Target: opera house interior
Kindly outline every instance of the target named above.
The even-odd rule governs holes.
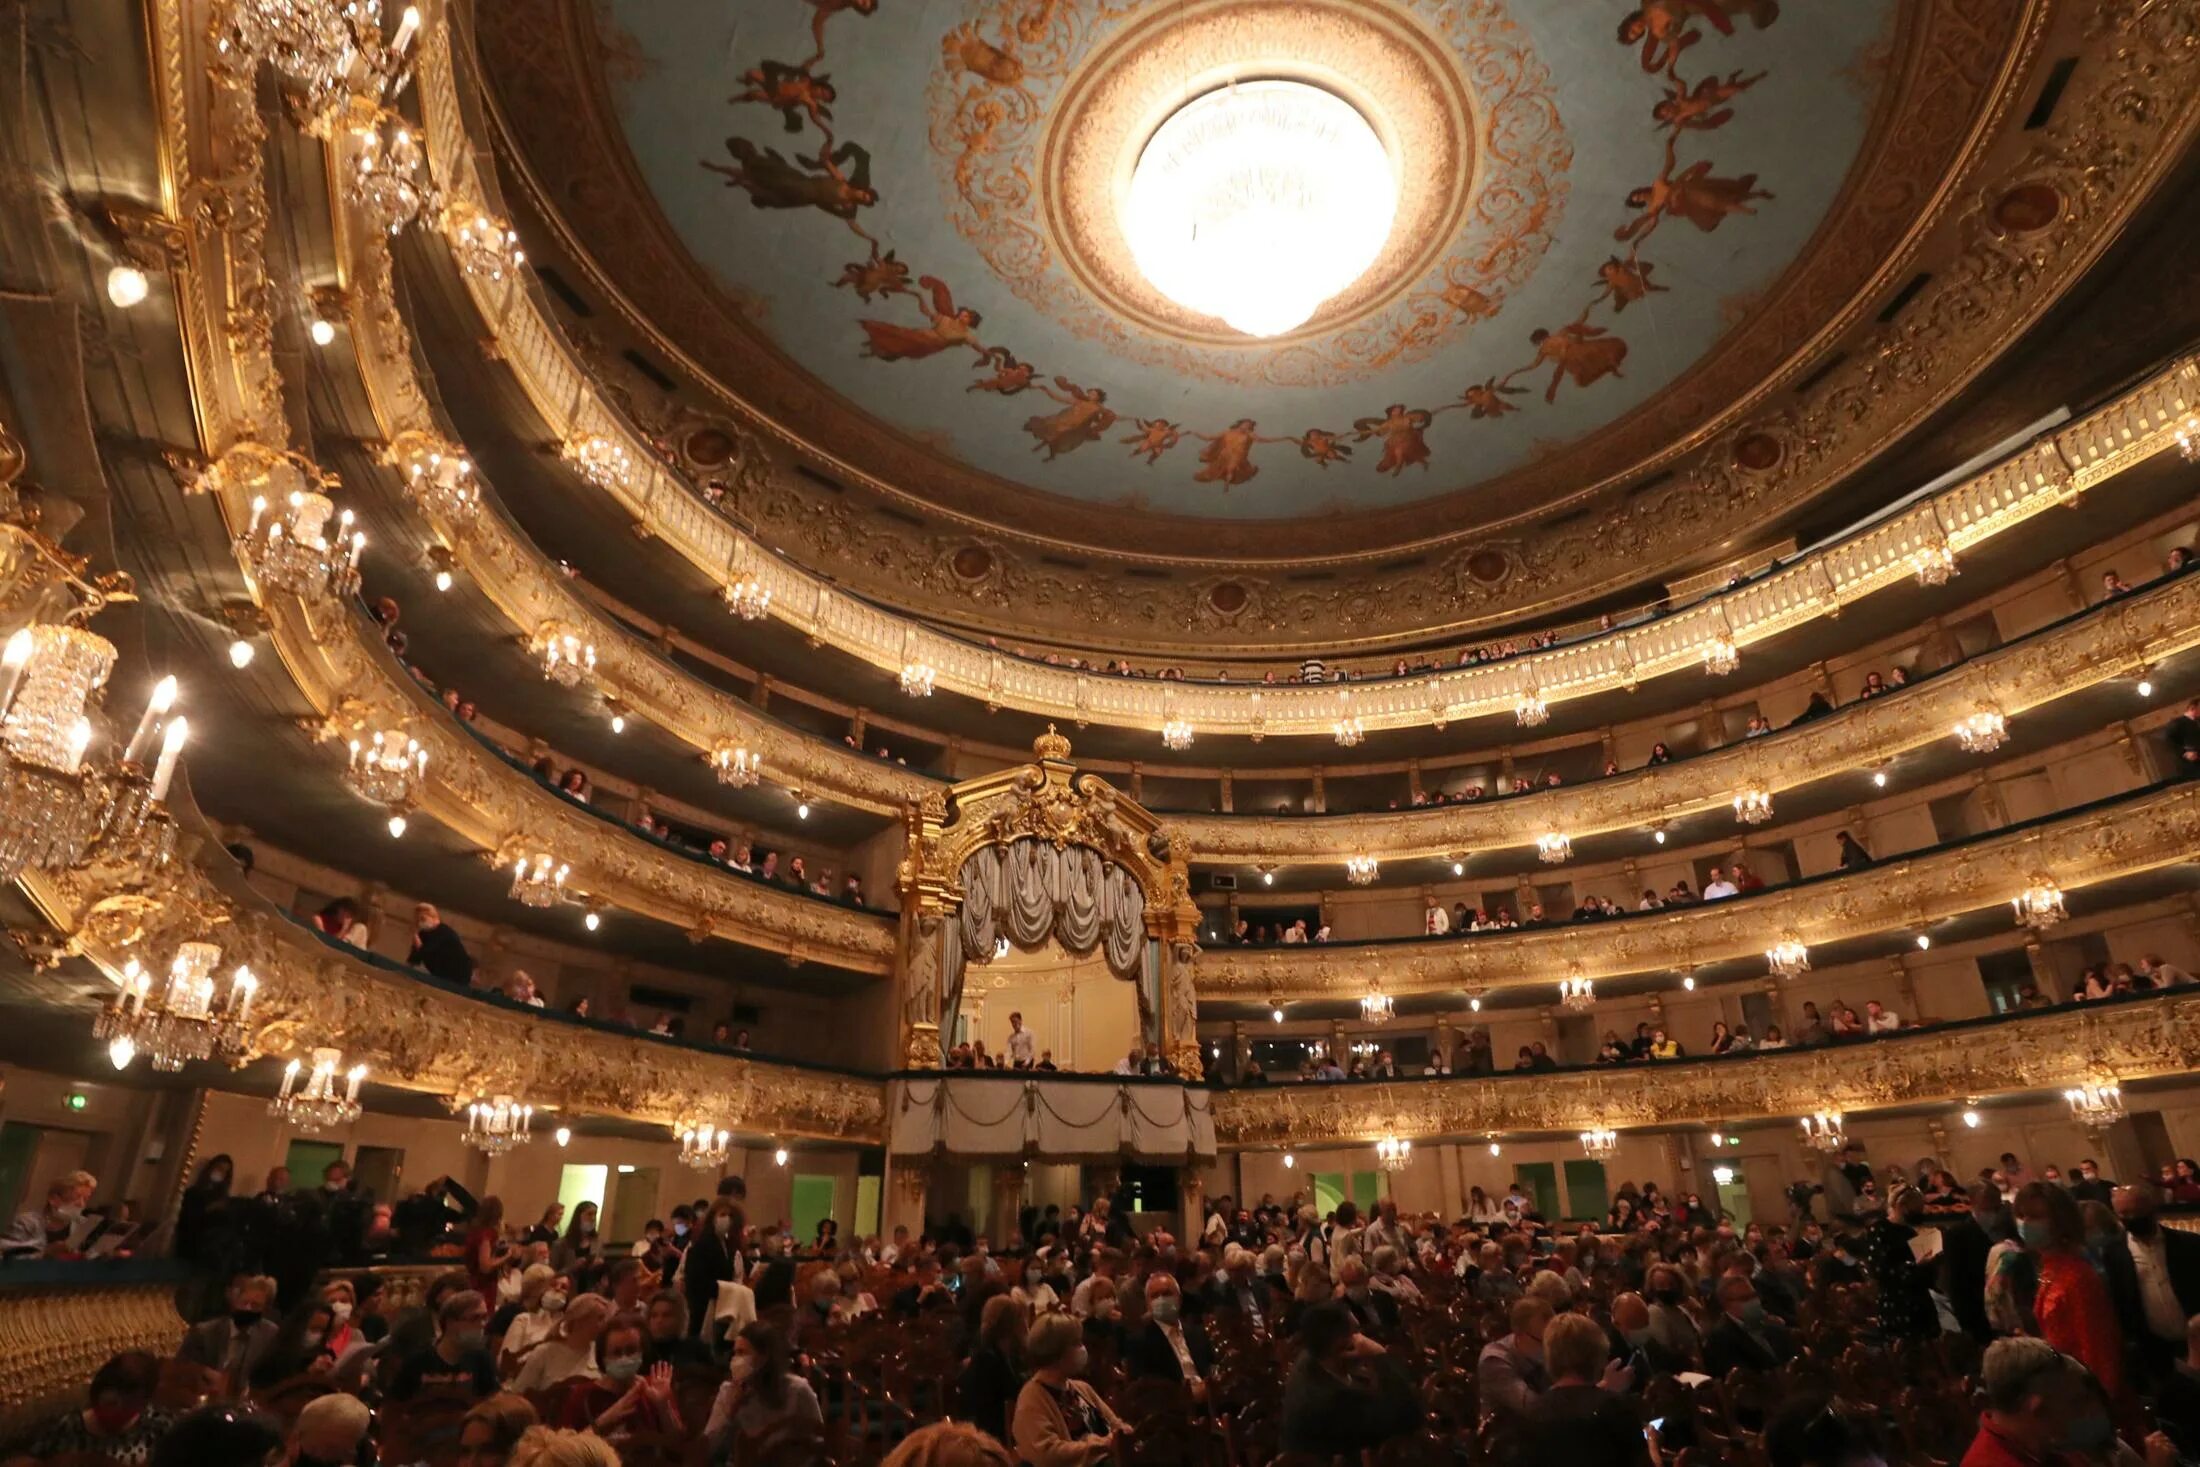
[[[0,1463],[845,1467],[2122,1467],[2200,1464],[2200,394],[2200,0],[19,0],[0,8],[0,1418]]]

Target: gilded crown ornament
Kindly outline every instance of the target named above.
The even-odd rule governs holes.
[[[1059,734],[1055,725],[1049,722],[1045,732],[1034,740],[1032,747],[1039,759],[1046,762],[1065,763],[1070,761],[1072,746],[1067,738]]]

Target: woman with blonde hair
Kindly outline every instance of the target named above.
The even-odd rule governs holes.
[[[1032,1326],[1025,1343],[1025,1356],[1032,1373],[1017,1397],[1012,1419],[1012,1445],[1019,1459],[1030,1467],[1086,1467],[1110,1455],[1130,1430],[1087,1383],[1076,1378],[1085,1368],[1089,1358],[1078,1321],[1059,1314],[1046,1316]]]
[[[943,1421],[920,1429],[909,1436],[884,1460],[882,1467],[1016,1467],[1015,1460],[999,1442],[973,1426],[951,1421]]]
[[[613,1447],[602,1438],[586,1432],[550,1428],[537,1425],[528,1429],[508,1458],[509,1467],[621,1467],[619,1456]]]
[[[512,1389],[528,1394],[573,1378],[595,1379],[602,1375],[595,1358],[595,1343],[614,1313],[612,1301],[600,1294],[581,1294],[568,1304],[548,1339],[529,1353],[512,1384]]]

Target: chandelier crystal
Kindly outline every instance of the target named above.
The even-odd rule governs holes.
[[[506,1095],[497,1095],[484,1100],[477,1100],[467,1105],[467,1123],[462,1138],[466,1144],[492,1156],[504,1154],[531,1141],[531,1123],[534,1108]]]
[[[2011,900],[2017,922],[2042,932],[2063,921],[2068,915],[2063,892],[2051,878],[2036,874],[2031,885]]]
[[[1733,799],[1737,819],[1745,824],[1754,825],[1762,824],[1771,818],[1773,813],[1773,796],[1769,790],[1760,786],[1744,789]]]
[[[742,620],[751,621],[760,619],[768,612],[772,592],[752,576],[733,580],[726,585],[722,593],[723,598],[730,611]]]
[[[717,1169],[725,1164],[731,1153],[731,1133],[724,1128],[713,1129],[707,1124],[699,1124],[679,1131],[679,1160],[682,1165],[701,1170]]]
[[[1544,863],[1553,864],[1563,863],[1569,859],[1572,853],[1570,837],[1562,833],[1550,832],[1538,838],[1537,845],[1539,859]]]
[[[1404,1170],[1410,1163],[1412,1151],[1412,1141],[1385,1134],[1376,1144],[1376,1156],[1380,1169],[1394,1173]]]
[[[342,1065],[341,1052],[333,1047],[317,1047],[311,1051],[310,1066],[294,1057],[286,1067],[279,1093],[269,1105],[269,1113],[307,1135],[356,1120],[363,1110],[357,1095],[368,1068],[363,1064],[353,1066],[345,1077],[347,1085],[341,1094],[337,1088],[337,1074]],[[302,1072],[305,1076],[303,1084],[298,1083]]]
[[[1795,978],[1811,969],[1808,947],[1791,933],[1765,952],[1770,975],[1776,979],[1786,980]]]
[[[347,132],[351,162],[342,175],[345,197],[386,234],[395,235],[436,208],[437,198],[429,179],[426,156],[416,133],[400,116],[364,101],[355,106]]]
[[[1986,754],[1997,750],[2007,742],[2006,716],[1997,709],[1982,706],[1975,712],[1958,721],[1954,727],[1954,734],[1962,750],[1967,753]]]
[[[1333,722],[1333,735],[1337,744],[1341,747],[1349,748],[1356,747],[1364,741],[1365,733],[1364,724],[1356,717],[1347,716]]]
[[[1194,741],[1194,728],[1187,720],[1172,718],[1164,722],[1161,734],[1164,747],[1173,752],[1180,752],[1191,747]]]
[[[426,434],[408,431],[392,446],[391,459],[403,476],[405,491],[414,502],[431,516],[457,523],[468,521],[480,506],[480,490],[470,458],[456,446]]]
[[[427,751],[401,728],[369,730],[365,739],[354,738],[349,741],[350,759],[345,775],[346,783],[361,797],[373,803],[395,807],[411,804],[421,789],[428,757]]]
[[[217,1003],[214,973],[223,952],[217,944],[187,941],[179,945],[166,983],[156,997],[151,975],[133,959],[126,964],[115,996],[92,1024],[95,1038],[108,1041],[119,1069],[128,1063],[121,1054],[148,1053],[153,1070],[168,1073],[180,1071],[187,1062],[219,1056],[229,1060],[243,1055],[251,1002],[259,984],[248,968],[241,965],[232,973],[226,992]]]
[[[1579,1138],[1585,1154],[1590,1160],[1607,1161],[1615,1155],[1618,1148],[1619,1136],[1617,1131],[1608,1127],[1595,1127],[1581,1133]]]
[[[303,94],[306,114],[319,124],[341,109],[349,98],[380,96],[397,79],[420,20],[418,9],[408,5],[394,37],[384,39],[380,0],[232,0],[217,35],[218,52],[231,64],[264,61]]]
[[[709,760],[719,783],[735,788],[749,788],[759,783],[761,768],[761,755],[728,738],[719,740],[714,746]]]
[[[899,687],[904,694],[914,697],[931,697],[934,691],[937,678],[937,669],[928,663],[913,661],[903,664],[899,674]]]
[[[2112,1079],[2090,1081],[2065,1091],[2064,1096],[2073,1120],[2088,1130],[2104,1130],[2123,1118],[2126,1113],[2119,1085]]]
[[[1380,137],[1355,107],[1333,93],[1300,82],[1265,80],[1231,84],[1190,102],[1161,124],[1134,165],[1120,224],[1139,269],[1163,296],[1253,337],[1277,336],[1295,329],[1377,262],[1390,235],[1399,194],[1397,174]]]
[[[589,434],[569,438],[562,447],[561,455],[580,476],[596,488],[609,492],[621,490],[631,483],[634,470],[632,457],[623,443],[603,434]]]
[[[597,652],[579,630],[564,622],[546,621],[537,630],[532,641],[531,651],[541,662],[544,677],[562,687],[573,688],[594,671]]]
[[[546,852],[520,856],[515,863],[510,896],[524,905],[535,908],[549,908],[562,897],[570,867]]]
[[[2175,434],[2176,445],[2181,456],[2187,462],[2200,461],[2200,412],[2187,414],[2178,424]]]
[[[1526,691],[1519,694],[1515,704],[1516,722],[1520,727],[1536,727],[1548,722],[1550,715],[1548,704],[1537,691]]]
[[[0,654],[0,751],[6,755],[4,783],[0,783],[0,879],[10,879],[27,869],[63,869],[79,862],[101,825],[94,786],[84,763],[93,730],[85,711],[89,697],[105,683],[113,667],[117,649],[103,637],[77,626],[41,624],[17,630]]]
[[[1378,987],[1372,989],[1359,1000],[1363,1021],[1377,1024],[1388,1023],[1395,1015],[1395,1001]]]
[[[335,507],[329,497],[313,489],[294,489],[272,508],[265,495],[254,497],[249,524],[234,546],[259,583],[293,595],[346,594],[358,587],[358,562],[365,543],[364,534],[353,529],[354,514],[348,509],[338,515],[335,536],[331,537],[327,525]]]
[[[494,285],[514,276],[526,257],[519,248],[517,233],[510,226],[481,210],[470,212],[448,207],[443,212],[442,229],[461,270],[469,276]]]
[[[1843,1150],[1847,1140],[1840,1112],[1818,1112],[1800,1119],[1804,1142],[1813,1149],[1827,1155],[1833,1155]]]
[[[1937,587],[1946,584],[1950,578],[1959,573],[1954,549],[1943,541],[1911,552],[1908,561],[1920,586]]]
[[[1379,862],[1377,857],[1362,853],[1347,857],[1345,864],[1346,876],[1349,883],[1355,886],[1365,886],[1373,884],[1379,875]]]
[[[1719,636],[1711,639],[1704,645],[1703,664],[1706,672],[1715,676],[1725,676],[1734,672],[1739,666],[1740,655],[1738,646],[1730,637]]]
[[[1560,1004],[1570,1012],[1583,1012],[1593,1008],[1595,1001],[1592,979],[1577,973],[1559,981]]]

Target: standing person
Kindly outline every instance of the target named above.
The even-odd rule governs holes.
[[[498,1305],[497,1290],[499,1276],[518,1259],[518,1250],[504,1243],[502,1232],[504,1205],[499,1196],[491,1195],[482,1199],[472,1227],[465,1240],[465,1265],[474,1287],[493,1309]]]
[[[574,1208],[572,1218],[563,1236],[552,1252],[552,1265],[561,1272],[573,1272],[577,1268],[596,1261],[598,1253],[598,1237],[597,1228],[598,1206],[594,1201],[582,1201]]]
[[[2157,1199],[2150,1188],[2126,1186],[2115,1189],[2113,1204],[2124,1232],[2105,1249],[2102,1266],[2123,1334],[2133,1344],[2133,1356],[2151,1381],[2172,1370],[2184,1351],[2187,1321],[2200,1313],[2200,1236],[2160,1226]]]
[[[1966,1189],[1968,1212],[1962,1221],[1944,1227],[1938,1274],[1940,1291],[1949,1299],[1952,1311],[1965,1332],[1983,1344],[1993,1340],[1995,1332],[1987,1314],[1985,1302],[1989,1255],[1996,1244],[2015,1239],[2015,1227],[1997,1188],[1980,1181]]]
[[[1032,1033],[1024,1027],[1022,1013],[1013,1011],[1009,1016],[1010,1030],[1007,1044],[1008,1056],[1012,1068],[1026,1070],[1033,1068],[1036,1061],[1036,1041]]]
[[[406,960],[408,965],[422,969],[435,978],[460,987],[469,986],[474,970],[474,961],[458,933],[444,922],[437,907],[423,901],[415,907],[415,936]]]
[[[2078,1205],[2060,1185],[2035,1180],[2022,1186],[2013,1205],[2021,1241],[2034,1259],[2039,1277],[2033,1307],[2042,1340],[2084,1365],[2116,1401],[2124,1397],[2122,1345],[2114,1309],[2102,1278],[2084,1252],[2084,1228]]]
[[[1893,1339],[1929,1339],[1940,1333],[1937,1309],[1931,1297],[1932,1257],[1920,1260],[1912,1248],[1925,1215],[1924,1195],[1910,1186],[1896,1186],[1882,1216],[1873,1221],[1864,1237],[1864,1260],[1877,1286],[1882,1331]]]
[[[737,1280],[740,1272],[738,1250],[744,1223],[742,1211],[730,1198],[720,1197],[712,1203],[707,1219],[684,1256],[682,1267],[683,1288],[689,1311],[690,1334],[701,1334],[714,1315],[720,1284]]]

